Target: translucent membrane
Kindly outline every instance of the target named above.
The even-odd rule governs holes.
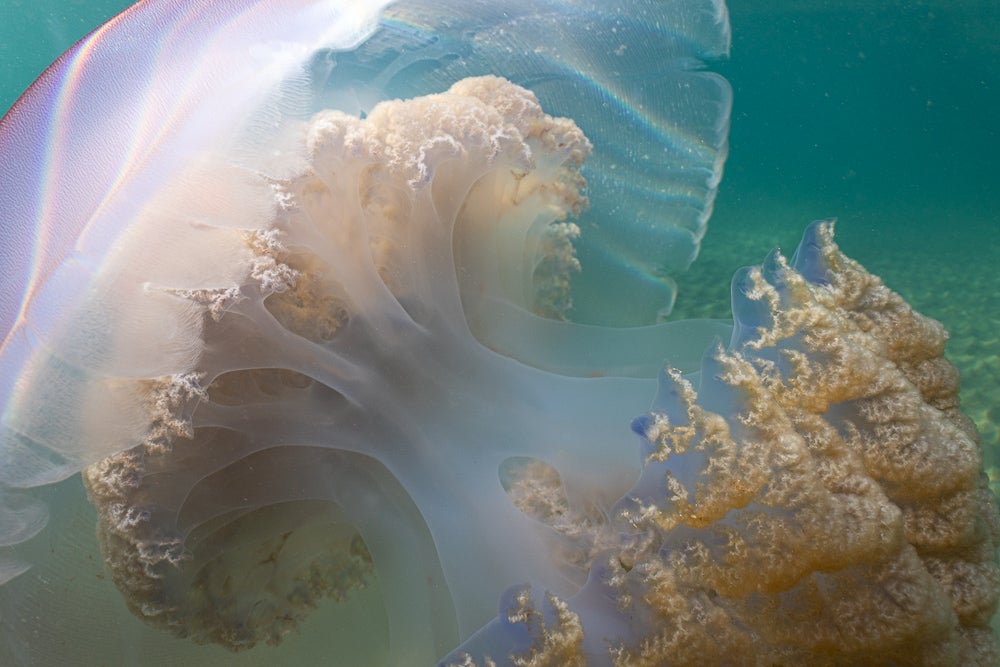
[[[725,152],[729,88],[698,63],[729,48],[725,8],[714,2],[602,4],[539,2],[372,3],[283,1],[141,3],[82,41],[46,72],[0,122],[0,263],[8,273],[0,293],[0,662],[11,664],[220,664],[313,664],[320,655],[347,664],[429,665],[490,619],[506,586],[532,578],[570,596],[587,577],[573,553],[512,504],[504,467],[511,460],[537,461],[556,471],[567,496],[601,514],[634,482],[639,468],[628,420],[647,406],[663,361],[694,370],[703,348],[729,325],[699,322],[617,329],[606,325],[648,323],[672,297],[659,265],[693,258],[711,207]]]
[[[349,53],[329,53],[316,64],[328,74],[327,105],[362,113],[379,99],[416,95],[445,88],[466,75],[499,74],[534,91],[549,114],[572,117],[594,144],[594,155],[584,170],[592,207],[579,218],[584,231],[576,246],[585,271],[574,281],[573,321],[619,326],[651,324],[671,310],[676,290],[670,275],[687,268],[698,254],[727,154],[731,90],[724,77],[703,70],[704,62],[728,55],[730,40],[727,10],[723,2],[678,0],[662,2],[534,1],[493,2],[489,0],[450,2],[425,0],[393,4],[373,38]]]

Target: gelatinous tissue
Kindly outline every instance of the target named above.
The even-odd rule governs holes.
[[[224,80],[205,70],[179,88],[162,124],[133,126],[135,140],[92,155],[68,138],[47,145],[38,196],[25,197],[24,176],[2,192],[12,217],[36,234],[5,254],[17,279],[2,295],[0,478],[0,659],[5,664],[341,664],[345,665],[996,664],[1000,655],[990,624],[1000,589],[996,558],[1000,520],[985,480],[976,430],[958,408],[958,375],[942,356],[947,334],[836,248],[832,221],[812,224],[791,260],[776,252],[733,279],[733,322],[691,321],[619,329],[572,322],[576,280],[592,268],[578,252],[588,212],[609,186],[588,187],[588,160],[607,155],[577,120],[552,113],[531,89],[494,74],[461,77],[435,90],[367,104],[364,87],[354,90],[360,108],[301,113],[295,102],[308,84],[264,67],[289,45],[259,40],[256,71],[279,91],[248,97],[259,104],[231,129],[217,124],[225,105],[210,87]],[[312,28],[333,3],[303,3],[293,22],[269,3],[249,4],[229,22],[199,14],[221,52],[239,60],[246,35],[303,34],[349,46],[374,30],[378,10],[338,15],[343,34]],[[325,61],[331,82],[349,70],[420,61],[396,56],[394,39],[417,41],[448,72],[455,46],[425,40],[397,10],[395,31],[378,32],[377,47]],[[37,100],[29,96],[0,126],[4,152],[17,154]],[[83,110],[55,107],[91,143],[106,129]],[[706,151],[702,204],[716,186],[725,141]],[[76,186],[60,169],[94,159],[94,191]],[[165,23],[188,18],[182,4],[145,3]],[[70,72],[86,72],[102,51],[79,49]],[[155,117],[159,95],[138,96],[131,103]],[[99,104],[82,84],[79,105]],[[63,238],[49,222],[67,219]],[[413,80],[389,76],[380,87]]]

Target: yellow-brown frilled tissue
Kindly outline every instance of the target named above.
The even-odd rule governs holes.
[[[613,534],[631,533],[624,549],[606,549],[595,556],[590,581],[574,599],[547,601],[550,624],[511,617],[494,622],[492,640],[503,635],[526,656],[544,657],[556,637],[575,636],[579,660],[599,649],[585,638],[616,609],[627,618],[610,649],[612,665],[780,664],[843,665],[995,665],[1000,659],[997,638],[989,626],[1000,592],[996,553],[1000,535],[997,507],[983,471],[982,451],[972,422],[958,410],[958,375],[942,356],[947,335],[940,324],[913,311],[900,296],[837,249],[831,221],[811,225],[791,262],[775,251],[761,265],[739,271],[733,281],[734,334],[728,346],[716,345],[706,353],[697,387],[674,370],[665,372],[652,410],[632,424],[647,443],[645,466],[639,482],[618,504],[610,522]],[[538,469],[522,476],[517,501],[536,517],[569,534],[553,517],[552,485]],[[508,609],[537,605],[523,588],[508,601]],[[469,652],[446,664],[479,664]],[[583,550],[602,546],[599,528]],[[513,664],[573,664],[544,659]]]

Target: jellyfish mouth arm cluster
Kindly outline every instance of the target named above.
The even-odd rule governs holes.
[[[975,430],[957,408],[957,376],[942,359],[946,335],[941,325],[914,312],[905,301],[835,247],[831,221],[810,225],[792,261],[773,251],[761,265],[740,270],[733,279],[734,334],[728,344],[708,348],[697,388],[674,369],[663,373],[651,411],[632,422],[645,444],[643,474],[614,508],[609,522],[618,529],[618,548],[595,556],[587,584],[569,600],[524,586],[511,588],[501,601],[499,616],[440,664],[444,665],[527,664],[697,665],[747,661],[753,664],[997,664],[1000,648],[990,623],[998,602],[1000,516],[982,470],[982,451]]]
[[[241,286],[215,292],[166,290],[173,298],[192,300],[206,309],[199,331],[202,344],[195,366],[151,394],[153,431],[144,444],[106,459],[83,471],[90,498],[98,508],[105,559],[131,607],[148,621],[181,635],[243,649],[262,641],[276,643],[291,629],[269,591],[250,613],[209,581],[209,573],[221,568],[214,533],[241,534],[232,527],[257,514],[275,522],[275,506],[328,501],[338,525],[353,527],[365,544],[365,556],[347,560],[349,573],[370,567],[383,591],[394,664],[433,661],[490,619],[506,583],[530,575],[565,596],[582,585],[596,533],[563,535],[514,504],[542,491],[526,488],[523,470],[544,471],[557,513],[569,509],[569,499],[581,499],[580,515],[605,513],[637,475],[639,462],[624,424],[654,389],[651,379],[624,377],[585,378],[554,374],[489,349],[470,330],[466,310],[488,296],[525,310],[553,311],[565,302],[559,284],[575,267],[569,242],[576,230],[566,219],[585,206],[578,169],[590,145],[572,122],[545,115],[531,93],[496,76],[463,80],[443,94],[377,105],[364,120],[333,112],[317,114],[304,131],[309,167],[292,177],[270,183],[277,201],[272,224],[256,231],[233,230],[251,249]],[[299,578],[322,576],[321,592],[334,597],[346,595],[342,572],[289,573],[292,596],[299,595]],[[260,521],[246,539],[268,534]],[[197,593],[185,589],[199,570]],[[636,340],[656,338],[648,331],[635,331]],[[298,519],[301,531],[319,521]]]

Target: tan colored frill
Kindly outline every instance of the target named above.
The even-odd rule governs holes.
[[[942,356],[946,335],[940,324],[917,313],[832,243],[832,223],[822,230],[823,253],[830,270],[828,287],[812,285],[778,258],[784,296],[766,281],[760,268],[751,271],[749,299],[770,302],[775,322],[741,351],[716,350],[719,380],[737,391],[739,411],[729,422],[695,404],[695,390],[678,376],[690,423],[679,427],[660,414],[647,434],[658,448],[652,458],[663,460],[690,450],[703,452],[709,462],[690,489],[669,476],[664,481],[670,504],[636,510],[628,519],[647,533],[640,549],[610,562],[622,604],[647,617],[648,637],[616,652],[614,663],[621,666],[732,664],[761,665],[1000,665],[1000,647],[989,625],[1000,591],[996,552],[1000,537],[997,507],[987,487],[979,441],[958,409],[958,376]],[[788,368],[755,357],[753,351],[778,346]]]
[[[553,594],[547,594],[546,599],[553,613],[553,623],[547,623],[541,610],[536,607],[528,587],[513,592],[510,608],[505,611],[507,623],[525,626],[536,642],[524,653],[510,656],[498,663],[494,658],[486,657],[478,662],[467,654],[462,655],[460,661],[448,663],[445,667],[497,667],[504,664],[513,667],[584,667],[588,664],[583,649],[584,632],[578,615],[571,611],[565,602]]]
[[[424,263],[441,260],[435,253],[454,246],[458,275],[465,289],[488,292],[546,316],[560,318],[571,305],[569,290],[571,276],[580,269],[572,244],[580,229],[568,220],[589,206],[579,170],[592,146],[572,120],[546,115],[532,92],[496,76],[462,79],[444,93],[378,103],[363,120],[337,111],[323,111],[312,119],[305,141],[312,169],[282,185],[290,206],[291,225],[313,225],[326,243],[369,253],[381,279],[397,297],[405,298],[412,286],[400,270],[420,251]],[[294,316],[298,301],[313,302],[314,298],[297,287],[274,297],[269,307],[281,317]],[[301,274],[323,280],[322,271],[307,258],[288,262]],[[428,244],[429,252],[399,239]],[[340,301],[350,301],[350,293],[340,295]]]
[[[221,516],[205,517],[194,526],[180,527],[186,493],[192,490],[191,474],[200,479],[213,475],[220,496],[246,483],[251,494],[256,484],[265,484],[275,467],[270,451],[243,454],[239,434],[221,429],[192,429],[184,416],[194,400],[211,399],[221,404],[237,404],[249,395],[270,395],[299,390],[308,384],[308,378],[283,369],[258,369],[225,374],[207,392],[198,386],[198,377],[176,377],[155,384],[150,392],[156,402],[154,428],[145,444],[107,458],[83,470],[83,479],[90,501],[99,510],[98,534],[106,567],[132,613],[152,625],[201,643],[216,643],[239,651],[261,643],[278,644],[324,599],[342,600],[367,584],[373,570],[370,555],[354,529],[327,520],[325,503],[305,501],[239,508]],[[230,470],[211,471],[211,464],[197,463],[201,458],[222,465],[227,455],[236,461]]]

